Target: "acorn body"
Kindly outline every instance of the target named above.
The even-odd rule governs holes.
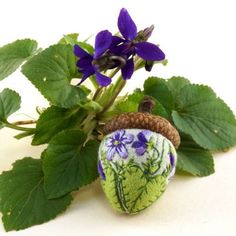
[[[122,129],[116,130],[105,136],[100,145],[99,154],[98,168],[101,179],[102,186],[106,196],[113,207],[120,212],[133,214],[141,211],[149,206],[162,195],[166,188],[170,178],[174,175],[177,158],[175,148],[171,141],[161,134],[147,129],[139,129],[133,128],[131,129]]]

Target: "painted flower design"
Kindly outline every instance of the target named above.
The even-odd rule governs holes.
[[[176,167],[176,163],[174,154],[171,152],[169,154],[171,168],[172,168],[170,173],[168,177],[169,180],[174,176]]]
[[[173,169],[175,166],[175,159],[173,154],[172,153],[171,151],[169,154],[170,159],[170,163]]]
[[[118,27],[120,32],[124,39],[122,40],[121,38],[113,36],[113,39],[111,51],[116,54],[125,55],[127,59],[125,66],[121,68],[123,79],[130,79],[134,71],[134,64],[133,57],[137,54],[141,58],[147,61],[160,61],[165,59],[165,55],[159,47],[152,43],[146,42],[150,36],[153,30],[153,26],[142,31],[141,32],[141,38],[138,32],[136,24],[134,22],[128,12],[124,7],[120,12],[118,19]],[[116,47],[113,46],[116,45]]]
[[[111,83],[111,79],[107,76],[101,73],[100,70],[98,62],[100,57],[101,57],[110,46],[112,42],[112,34],[107,30],[105,30],[98,33],[95,40],[95,46],[94,55],[92,55],[88,53],[78,45],[74,45],[74,53],[79,59],[77,62],[77,66],[79,70],[83,75],[82,79],[78,85],[79,85],[90,76],[95,74],[96,79],[99,85],[103,86],[107,86]]]
[[[105,174],[100,160],[99,159],[98,166],[98,172],[102,180],[106,180]]]
[[[112,137],[108,138],[108,139],[106,142],[106,146],[108,147],[107,152],[107,158],[108,160],[112,160],[112,159],[116,153],[123,159],[126,159],[128,156],[128,152],[126,146],[127,144],[131,144],[133,142],[134,138],[135,137],[131,134],[126,134],[126,131],[124,130],[119,130],[115,132]]]
[[[144,154],[147,150],[149,144],[149,140],[151,135],[151,131],[147,130],[142,130],[144,131],[139,132],[137,136],[138,140],[133,142],[132,147],[136,149],[135,150],[136,154],[140,156],[144,155]]]

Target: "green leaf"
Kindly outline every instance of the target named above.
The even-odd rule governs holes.
[[[183,172],[181,171],[186,172],[192,175],[199,176],[207,176],[214,173],[214,163],[212,155],[210,152],[202,148],[198,145],[189,137],[185,135],[181,135],[181,144],[178,150],[177,149],[178,157],[177,166],[177,170]]]
[[[112,111],[109,112],[109,117],[123,113],[128,112],[137,112],[138,110],[139,104],[143,98],[144,96],[144,92],[139,89],[135,89],[134,92],[124,99],[121,100],[117,102],[112,110]],[[153,114],[158,115],[163,117],[168,118],[168,114],[166,110],[162,104],[153,97],[151,98],[155,101],[155,105],[152,111]]]
[[[39,145],[47,143],[52,139],[55,135],[63,130],[72,128],[73,127],[78,126],[83,118],[86,114],[86,111],[83,109],[68,109],[52,106],[45,110],[42,114],[37,122],[35,133],[35,134],[32,141],[32,145]]]
[[[191,136],[195,142],[204,148],[211,150],[220,150],[231,147],[236,145],[236,121],[234,115],[230,109],[221,99],[217,97],[213,90],[206,86],[198,85],[185,85],[181,90],[177,98],[178,106],[177,110],[173,111],[172,114],[173,120],[178,129],[187,134]]]
[[[80,85],[80,88],[83,90],[87,97],[91,92],[91,90],[84,85]]]
[[[66,195],[60,198],[51,200],[47,200],[44,190],[44,180],[41,160],[37,160],[28,157],[17,161],[13,165],[13,169],[9,171],[3,172],[0,176],[0,210],[3,214],[2,218],[6,231],[19,230],[35,225],[43,223],[52,219],[65,210],[70,203],[72,199],[71,195]]]
[[[31,130],[22,132],[14,136],[14,138],[18,139],[18,140],[23,138],[26,137],[33,135],[35,133],[35,129],[33,129]]]
[[[4,123],[8,122],[7,121],[8,116],[9,116],[20,108],[21,99],[19,95],[19,94],[12,90],[8,89],[4,89],[0,94],[0,128],[4,127]]]
[[[154,98],[152,99],[155,101],[155,105],[151,113],[155,115],[157,115],[163,117],[167,119],[169,119],[169,117],[168,113],[162,104]]]
[[[139,104],[141,100],[142,100],[144,96],[143,92],[139,89],[136,89],[135,91],[124,100],[119,101],[116,105],[114,109],[115,113],[118,114],[124,113],[127,112],[137,112],[138,110]]]
[[[160,78],[154,77],[150,77],[145,81],[144,86],[144,94],[155,98],[165,109],[170,116],[172,110],[174,106],[174,99],[170,90],[167,85],[165,80]]]
[[[43,168],[45,176],[45,190],[49,199],[56,198],[90,183],[95,180],[98,176],[97,167],[98,143],[95,141],[91,141],[87,142],[86,146],[82,146],[86,139],[86,134],[78,130],[67,130],[61,132],[52,139],[45,153],[43,160]]]
[[[142,100],[144,96],[143,92],[139,89],[135,89],[132,94],[121,97],[118,97],[112,107],[107,112],[103,114],[102,118],[103,122],[107,122],[105,121],[109,120],[115,116],[120,114],[122,113],[133,112],[137,112],[138,110],[139,104],[141,100]],[[109,87],[110,91],[112,87],[111,88]],[[102,103],[104,102],[99,101]],[[107,97],[109,97],[108,95]]]
[[[90,54],[94,54],[94,50],[93,46],[84,41],[79,41],[81,42],[77,42],[78,45],[85,50]]]
[[[77,33],[72,33],[70,34],[64,35],[62,39],[59,39],[61,40],[57,43],[62,44],[69,44],[73,46],[77,43],[77,41],[79,34]]]
[[[73,53],[73,47],[70,45],[66,45],[58,44],[50,47],[40,53],[27,62],[22,68],[23,73],[38,89],[46,99],[47,99],[54,105],[65,108],[70,108],[77,105],[82,101],[86,99],[86,95],[82,89],[78,87],[74,86],[70,84],[71,79],[75,77],[77,73],[76,63],[76,59]]]
[[[18,40],[9,44],[6,45],[0,48],[0,80],[2,80],[17,70],[17,69],[24,61],[35,53],[37,48],[37,42],[34,40],[26,39],[22,39],[24,40]]]
[[[172,94],[173,98],[176,98],[179,94],[182,88],[185,86],[190,84],[190,81],[187,79],[183,77],[176,76],[174,77],[173,77],[167,80],[165,80],[168,87]]]
[[[73,46],[76,44],[78,45],[89,53],[92,54],[94,54],[94,50],[93,46],[86,42],[86,40],[84,41],[78,41],[78,38],[79,34],[77,33],[72,33],[70,34],[64,35],[62,39],[59,42],[59,44],[69,44]]]
[[[169,79],[168,80],[155,77],[151,77],[147,79],[144,85],[144,94],[148,95],[152,97],[156,103],[156,106],[155,106],[153,111],[152,112],[153,114],[161,116],[167,119],[171,120],[171,113],[173,109],[177,106],[175,98],[179,93],[182,88],[186,85],[190,83],[186,78],[180,77],[175,76]]]
[[[84,103],[80,103],[80,106],[86,110],[90,111],[94,111],[98,113],[102,111],[103,109],[103,107],[98,103],[92,100],[89,100]]]

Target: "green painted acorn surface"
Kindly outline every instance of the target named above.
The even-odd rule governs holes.
[[[170,178],[174,175],[177,158],[177,155],[174,147],[170,141],[160,134],[148,130],[134,129],[126,129],[124,130],[118,130],[106,136],[102,142],[99,149],[99,154],[98,169],[101,179],[102,186],[106,196],[113,207],[117,210],[121,212],[133,214],[141,211],[149,206],[162,195],[166,188]]]

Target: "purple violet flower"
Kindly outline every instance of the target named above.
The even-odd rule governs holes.
[[[125,80],[130,79],[134,71],[134,63],[133,58],[136,54],[143,59],[147,61],[160,61],[165,59],[165,55],[157,45],[147,42],[144,40],[140,42],[138,39],[138,34],[136,25],[127,11],[124,7],[120,12],[118,19],[118,27],[120,32],[124,38],[124,40],[118,38],[120,37],[113,36],[112,43],[111,51],[116,54],[126,55],[127,61],[124,67],[121,69],[123,78]],[[143,31],[146,34],[147,38],[151,35],[151,31],[153,30],[153,25],[147,35],[148,28]]]
[[[144,130],[140,132],[139,132],[137,136],[138,140],[138,141],[133,142],[132,147],[136,149],[135,150],[136,154],[140,156],[145,155],[143,154],[147,151],[148,143],[150,138],[151,132],[148,130]]]
[[[98,172],[100,176],[102,179],[102,180],[106,180],[105,174],[102,166],[101,161],[99,161],[98,164]]]
[[[109,138],[106,142],[106,146],[108,147],[107,154],[107,159],[111,161],[115,154],[115,153],[119,153],[118,154],[121,158],[126,159],[128,156],[128,152],[126,146],[126,144],[129,144],[133,142],[134,136],[131,134],[126,134],[126,131],[124,130],[119,130],[115,132],[113,136]]]
[[[92,55],[88,53],[78,45],[74,45],[74,54],[80,59],[77,61],[77,65],[79,68],[79,70],[83,75],[82,79],[78,85],[79,85],[86,79],[92,75],[95,74],[98,84],[102,86],[106,86],[110,84],[112,80],[108,77],[100,73],[98,64],[96,64],[96,62],[105,52],[110,46],[112,42],[112,35],[109,31],[105,30],[98,33],[95,40],[95,48],[94,55]]]

